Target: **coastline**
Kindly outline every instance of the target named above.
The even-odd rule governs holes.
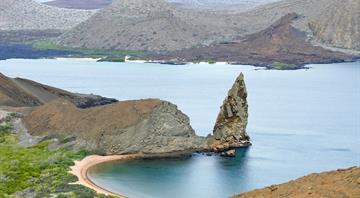
[[[112,192],[101,187],[97,185],[92,181],[89,178],[87,174],[88,170],[92,167],[99,164],[107,162],[129,160],[138,159],[144,156],[140,155],[120,155],[106,156],[92,155],[86,157],[80,161],[74,161],[75,165],[71,167],[70,166],[71,170],[70,173],[78,177],[78,182],[75,184],[79,184],[87,187],[94,190],[98,193],[121,198],[127,198],[126,196]]]

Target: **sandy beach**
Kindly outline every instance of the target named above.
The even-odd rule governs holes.
[[[89,169],[90,168],[98,164],[100,164],[106,162],[125,160],[131,160],[143,157],[140,155],[122,155],[106,156],[92,155],[87,157],[80,161],[75,161],[75,165],[69,168],[71,168],[70,174],[71,173],[78,177],[79,181],[77,183],[85,186],[94,190],[98,193],[117,197],[122,198],[126,198],[126,196],[114,193],[103,188],[102,188],[94,183],[88,178],[87,173]]]

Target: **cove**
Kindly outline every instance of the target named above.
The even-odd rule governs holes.
[[[146,98],[159,98],[170,101],[178,105],[180,109],[190,117],[192,125],[197,133],[204,136],[211,132],[221,103],[239,72],[244,72],[249,96],[249,117],[248,134],[252,137],[253,147],[238,151],[239,155],[235,159],[231,159],[195,154],[192,158],[184,160],[142,160],[101,164],[90,171],[89,176],[96,184],[109,190],[132,197],[226,197],[248,190],[286,181],[314,172],[330,170],[359,165],[360,147],[358,143],[360,128],[360,62],[323,65],[309,65],[310,70],[284,71],[258,70],[254,67],[237,65],[210,65],[206,64],[177,66],[154,64],[126,63],[100,63],[90,60],[58,59],[51,60],[45,59],[32,60],[12,59],[0,62],[0,72],[13,77],[28,78],[46,84],[76,92],[97,94],[109,97],[114,97],[120,100]]]

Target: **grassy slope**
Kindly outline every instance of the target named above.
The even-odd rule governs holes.
[[[144,55],[145,54],[141,51],[120,50],[106,50],[96,49],[76,48],[70,48],[58,45],[55,43],[51,41],[47,40],[40,40],[33,43],[33,48],[37,49],[46,50],[58,50],[62,51],[75,52],[83,54],[85,57],[98,58],[102,58],[105,56],[107,57],[106,61],[111,61],[113,58],[115,62],[122,62],[118,60],[123,60],[125,56],[140,57]]]
[[[73,160],[78,160],[89,154],[85,151],[76,152],[63,149],[49,150],[48,146],[52,141],[44,141],[34,146],[27,148],[22,147],[17,144],[18,141],[16,135],[11,133],[11,127],[8,121],[6,121],[0,125],[0,198],[13,197],[15,193],[23,193],[21,197],[27,197],[30,195],[37,195],[34,197],[67,197],[71,198],[76,197],[105,197],[107,196],[97,194],[96,192],[83,186],[75,184],[69,184],[77,181],[77,178],[69,173],[69,167],[73,165]]]

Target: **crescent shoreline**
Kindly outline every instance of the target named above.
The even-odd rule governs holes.
[[[115,161],[119,161],[130,160],[139,159],[143,157],[142,155],[116,155],[108,156],[90,155],[92,156],[88,156],[83,159],[79,161],[75,161],[75,165],[71,167],[70,166],[71,169],[70,173],[78,177],[78,182],[75,183],[78,184],[83,185],[85,186],[96,191],[98,193],[121,198],[128,198],[124,195],[112,192],[101,187],[94,183],[88,176],[88,172],[90,168],[102,163],[110,162]]]

